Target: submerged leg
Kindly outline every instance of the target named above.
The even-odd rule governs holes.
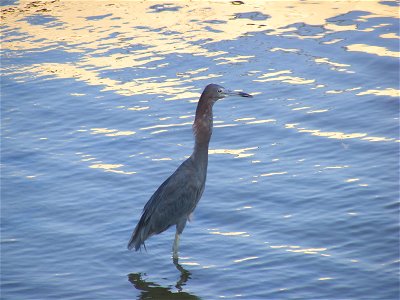
[[[179,244],[180,236],[182,233],[186,224],[187,218],[183,218],[177,223],[176,227],[176,231],[175,238],[173,245],[172,252],[173,250],[173,260],[176,261],[178,260],[178,258]]]
[[[173,259],[176,260],[178,259],[179,243],[180,235],[177,230],[175,235],[175,239],[173,245],[172,252],[173,250]]]

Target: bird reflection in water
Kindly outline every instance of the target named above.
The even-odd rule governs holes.
[[[191,274],[188,270],[185,269],[179,264],[177,259],[173,259],[174,264],[180,273],[180,277],[175,286],[178,291],[177,293],[172,290],[172,286],[168,286],[164,287],[156,283],[148,281],[142,278],[142,273],[132,273],[128,275],[128,279],[134,286],[137,290],[141,291],[140,297],[138,299],[144,300],[145,299],[158,299],[162,300],[173,299],[178,299],[199,300],[200,298],[196,296],[186,292],[182,291],[183,287],[190,278]]]

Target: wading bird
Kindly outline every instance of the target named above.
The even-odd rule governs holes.
[[[193,129],[195,140],[194,150],[190,157],[182,163],[172,175],[164,181],[149,200],[144,207],[142,215],[132,234],[131,238],[128,244],[128,250],[135,248],[136,251],[140,249],[141,245],[145,246],[145,241],[153,235],[161,233],[176,224],[176,232],[172,250],[174,259],[178,260],[178,254],[179,240],[187,221],[194,210],[202,195],[205,187],[208,161],[208,150],[210,139],[212,134],[213,120],[212,108],[216,101],[225,97],[233,95],[244,97],[253,97],[247,93],[231,91],[226,89],[219,85],[213,84],[208,84],[202,93],[197,106]]]

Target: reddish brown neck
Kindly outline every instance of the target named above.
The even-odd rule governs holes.
[[[208,148],[212,133],[213,121],[213,115],[212,111],[213,101],[206,101],[201,97],[197,106],[195,120],[193,126],[193,130],[195,138],[195,145],[193,155],[194,156],[198,157],[198,159],[207,160],[208,158]]]

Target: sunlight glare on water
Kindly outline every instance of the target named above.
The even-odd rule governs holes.
[[[399,298],[399,39],[398,1],[88,1],[9,1],[2,1],[1,100],[2,133],[1,294],[4,299],[313,299],[395,299]],[[214,105],[214,129],[211,142],[206,189],[192,219],[182,236],[179,264],[172,264],[171,251],[174,229],[153,237],[146,242],[147,252],[128,252],[126,245],[144,205],[158,187],[193,150],[192,126],[198,97],[208,83],[216,83],[230,89],[251,93],[255,98],[227,98]]]

